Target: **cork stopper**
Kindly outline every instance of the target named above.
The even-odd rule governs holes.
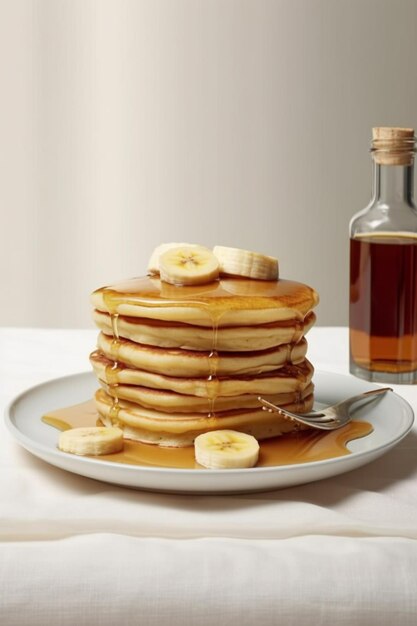
[[[415,144],[414,129],[409,128],[387,127],[376,127],[372,129],[372,151],[375,162],[381,165],[412,165],[414,160]]]

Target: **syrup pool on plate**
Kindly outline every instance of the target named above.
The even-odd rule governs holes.
[[[353,440],[370,434],[373,429],[372,425],[364,421],[352,421],[343,428],[324,433],[317,430],[304,430],[291,433],[260,442],[260,453],[257,467],[275,466],[308,463],[330,459],[350,454],[347,444]],[[104,461],[141,466],[162,467],[176,469],[201,469],[200,465],[196,463],[194,456],[194,446],[183,448],[166,448],[125,439],[123,452],[93,457],[99,461]],[[79,404],[51,411],[45,414],[42,418],[43,422],[59,430],[85,426],[94,426],[100,423],[100,417],[97,412],[93,400]]]

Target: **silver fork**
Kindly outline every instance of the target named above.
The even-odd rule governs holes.
[[[277,406],[261,397],[258,397],[259,402],[263,405],[263,409],[272,412],[276,412],[281,416],[310,427],[325,430],[332,430],[343,427],[352,420],[352,414],[349,410],[354,403],[361,401],[361,406],[375,400],[381,395],[393,390],[389,387],[385,388],[374,389],[352,397],[319,411],[314,411],[304,414],[296,414],[288,411],[284,408]]]

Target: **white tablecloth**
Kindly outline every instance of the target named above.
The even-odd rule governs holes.
[[[388,454],[361,469],[316,483],[268,493],[229,497],[174,496],[134,491],[83,478],[47,465],[18,446],[0,423],[0,620],[3,626],[52,624],[61,626],[94,625],[221,626],[225,624],[244,626],[282,624],[286,626],[353,624],[368,626],[415,625],[417,621],[417,437],[415,430]],[[0,400],[2,407],[21,390],[47,379],[89,369],[88,354],[95,344],[96,332],[87,330],[0,329]],[[309,358],[317,368],[347,374],[347,329],[315,327],[309,334]],[[417,386],[399,386],[394,388],[417,409]]]

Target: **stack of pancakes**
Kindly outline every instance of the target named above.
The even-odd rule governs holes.
[[[316,292],[306,285],[285,280],[257,281],[246,279],[223,278],[206,285],[181,287],[165,284],[158,278],[145,277],[97,290],[92,295],[94,321],[100,330],[96,352],[91,353],[90,360],[101,386],[95,396],[96,405],[104,425],[117,425],[123,429],[125,438],[166,446],[182,447],[192,445],[196,436],[204,432],[220,429],[232,429],[254,435],[258,440],[272,437],[294,430],[294,424],[276,414],[262,410],[258,396],[296,412],[308,412],[313,404],[313,368],[306,358],[307,344],[304,336],[315,322],[315,315],[312,311],[318,300]]]

